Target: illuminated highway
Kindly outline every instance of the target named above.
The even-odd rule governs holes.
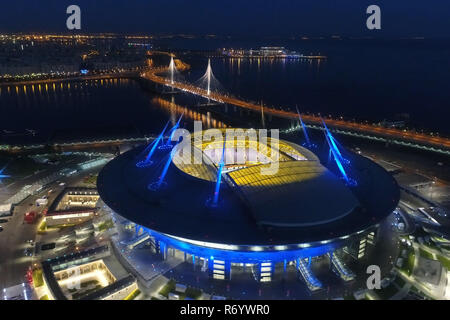
[[[327,125],[336,129],[347,130],[386,138],[388,140],[400,140],[423,145],[444,149],[450,149],[450,139],[445,137],[432,136],[427,134],[393,128],[387,128],[369,124],[365,124],[336,119],[329,119],[325,119]],[[208,94],[208,90],[200,88],[188,83],[184,83],[177,81],[170,81],[159,74],[169,71],[167,67],[160,68],[156,68],[141,74],[142,77],[156,83],[172,87],[179,90],[203,97],[210,100],[237,106],[243,108],[252,110],[257,112],[261,112],[261,105],[239,99],[230,95],[211,91]],[[275,109],[264,106],[264,113],[283,118],[297,120],[298,116],[296,112],[287,111]],[[321,126],[321,117],[307,114],[302,114],[302,119],[309,124],[316,124]]]
[[[72,77],[67,77],[47,79],[41,79],[11,82],[1,82],[0,86],[7,86],[50,83],[79,80],[85,80],[121,78],[134,78],[140,76],[155,83],[167,86],[202,97],[216,102],[225,103],[258,112],[261,112],[262,105],[242,100],[231,95],[201,88],[195,85],[166,78],[161,74],[170,70],[168,67],[149,68],[144,71],[132,71],[114,72],[101,74],[83,75]],[[445,137],[434,136],[427,134],[393,128],[387,128],[371,124],[358,123],[340,119],[334,119],[326,118],[325,121],[327,125],[345,134],[350,132],[384,139],[388,142],[401,141],[403,145],[415,144],[419,146],[434,148],[430,151],[440,151],[444,153],[450,153],[450,139]],[[264,106],[264,113],[282,118],[295,120],[299,119],[297,113],[293,111],[287,111]],[[322,128],[321,117],[307,114],[302,114],[302,119],[311,126],[318,128]],[[178,59],[174,59],[176,70],[182,71],[190,68],[190,66]],[[159,54],[173,55],[163,52],[156,52]]]
[[[118,72],[113,72],[97,74],[85,75],[73,76],[69,76],[43,79],[39,79],[16,81],[12,81],[0,82],[0,86],[16,86],[29,85],[46,84],[63,82],[72,81],[99,80],[111,79],[122,78],[131,78],[139,76],[139,71],[120,71]]]

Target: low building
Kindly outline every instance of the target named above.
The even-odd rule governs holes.
[[[136,290],[138,289],[137,281],[132,275],[128,275],[128,276],[116,281],[112,284],[82,298],[82,300],[123,300]]]
[[[49,208],[46,214],[46,225],[51,227],[52,226],[80,224],[91,219],[97,215],[98,210],[96,206],[99,196],[97,190],[93,188],[70,187],[72,188],[65,188],[56,198]]]
[[[102,260],[110,255],[110,250],[108,245],[103,246],[68,255],[47,260],[42,263],[44,282],[48,289],[52,299],[59,300],[120,300],[124,299],[138,288],[136,280],[131,274],[117,280]]]
[[[48,212],[45,218],[47,227],[59,226],[64,225],[76,225],[92,219],[93,217],[97,215],[97,209],[93,209],[81,210],[70,211],[72,210],[66,211],[58,211]]]
[[[48,212],[69,210],[84,208],[95,208],[99,197],[97,190],[94,188],[70,187],[64,189],[56,198],[50,207]]]

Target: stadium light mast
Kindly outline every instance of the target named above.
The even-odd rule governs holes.
[[[301,115],[297,106],[296,105],[296,109],[300,123],[301,126],[304,134],[307,145],[308,146],[312,146],[307,131],[305,124],[303,123]]]
[[[264,130],[266,126],[265,127],[265,122],[264,107],[263,101],[261,101],[261,123]]]
[[[348,163],[348,160],[344,158],[343,157],[336,143],[336,141],[335,139],[329,130],[323,118],[321,118],[321,120],[325,130],[325,134],[329,141],[330,147],[333,146],[334,150],[338,156],[340,160],[346,163]]]
[[[163,138],[166,130],[170,121],[168,121],[160,134],[144,151],[144,153],[147,152],[150,147],[151,147],[150,151],[149,151],[144,160],[137,162],[136,165],[138,167],[144,167],[148,166],[152,164],[151,158],[154,153],[156,149],[156,148]]]
[[[222,177],[222,173],[225,162],[224,161],[226,145],[226,139],[224,139],[224,143],[223,143],[221,159],[219,165],[217,176],[215,189],[213,201],[213,204],[212,204],[214,207],[218,205],[219,196],[220,190],[220,186]]]
[[[214,209],[218,207],[219,203],[220,188],[222,177],[222,175],[223,169],[225,165],[225,161],[226,139],[224,139],[220,161],[219,160],[217,171],[216,182],[213,196],[208,198],[206,201],[206,206]]]
[[[181,121],[184,114],[184,111],[180,116],[175,125],[170,129],[169,134],[168,140],[163,144],[159,147],[159,149],[163,149],[170,148],[172,147],[171,143],[175,132],[179,127]]]
[[[184,111],[180,116],[176,124],[172,127],[171,132],[169,139],[169,141],[172,141],[173,136],[176,129],[178,129],[181,121],[184,115]]]
[[[176,150],[175,148],[171,150],[168,156],[168,158],[165,164],[161,174],[156,182],[153,183],[148,186],[148,189],[154,191],[160,190],[162,186],[166,185],[166,183],[164,180],[167,174],[169,167],[172,162],[173,157],[175,154]]]
[[[344,159],[342,155],[335,142],[334,138],[328,129],[323,119],[321,119],[325,130],[325,137],[329,147],[334,160],[342,176],[348,185],[356,185],[356,181],[353,180],[349,178],[345,169],[343,165],[342,161],[349,162],[345,159]]]
[[[335,149],[330,142],[330,140],[328,136],[326,136],[326,139],[329,146],[332,154],[337,166],[343,177],[347,183],[350,181],[346,172],[339,158]]]

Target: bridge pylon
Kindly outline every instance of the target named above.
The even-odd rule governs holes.
[[[223,88],[219,81],[216,79],[213,73],[211,63],[211,59],[208,59],[207,67],[205,72],[203,76],[194,83],[194,85],[206,91],[206,97],[207,97],[211,96],[214,92],[218,92],[223,91]]]
[[[169,65],[169,72],[170,82],[172,86],[174,83],[174,74],[176,70],[176,68],[173,57],[172,55],[171,58]]]
[[[206,71],[207,87],[207,93],[208,97],[210,95],[211,85],[211,79],[212,71],[211,66],[210,59],[208,59],[208,63]]]

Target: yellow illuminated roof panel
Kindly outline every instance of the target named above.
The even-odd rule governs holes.
[[[286,161],[278,163],[279,167],[276,173],[265,175],[262,170],[269,168],[273,164],[254,166],[227,173],[237,192],[250,207],[257,221],[262,225],[285,226],[315,225],[332,221],[342,217],[353,211],[358,205],[357,199],[341,180],[336,177],[317,161]]]

